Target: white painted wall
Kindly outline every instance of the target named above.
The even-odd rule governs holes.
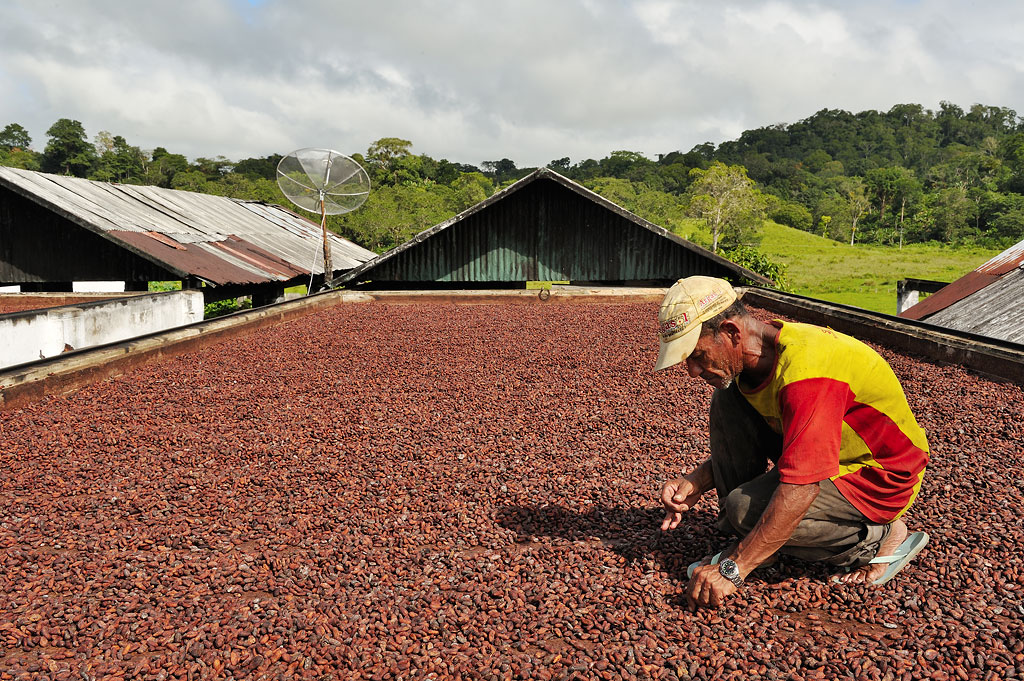
[[[72,288],[73,292],[125,292],[125,281],[86,281],[78,282],[72,282]]]
[[[914,290],[898,291],[897,296],[897,314],[902,314],[905,310],[919,302],[919,290]]]
[[[191,290],[138,295],[82,305],[73,305],[0,316],[0,369],[57,355],[69,349],[76,350],[119,341],[192,323],[202,321],[204,312],[203,293]]]
[[[126,287],[124,281],[87,281],[85,282],[72,282],[72,292],[124,292]],[[0,293],[21,292],[21,285],[8,285],[6,286],[0,286]]]

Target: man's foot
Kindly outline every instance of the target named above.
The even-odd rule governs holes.
[[[852,584],[863,583],[871,583],[882,577],[888,566],[884,563],[872,563],[845,573],[841,573],[833,576],[833,581]],[[907,537],[908,531],[906,524],[901,520],[897,520],[892,523],[890,531],[880,546],[876,557],[891,556]]]

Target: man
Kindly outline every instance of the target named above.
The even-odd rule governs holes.
[[[823,327],[778,321],[764,323],[750,315],[726,280],[695,276],[680,280],[667,292],[659,312],[660,351],[656,371],[682,363],[690,377],[700,377],[716,388],[710,407],[710,458],[687,475],[664,483],[661,496],[667,512],[661,529],[673,530],[704,493],[715,488],[719,501],[719,528],[740,538],[731,547],[692,566],[687,595],[689,607],[718,606],[742,585],[749,572],[784,553],[846,569],[834,581],[881,584],[890,579],[928,542],[925,532],[910,533],[901,517],[918,495],[928,457],[928,444],[890,367],[877,353],[859,341]]]

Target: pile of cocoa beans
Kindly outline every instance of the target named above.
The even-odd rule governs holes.
[[[932,542],[896,579],[881,587],[832,585],[827,567],[787,558],[753,573],[742,589],[717,610],[688,611],[684,596],[687,565],[730,542],[715,529],[716,499],[709,493],[674,532],[661,533],[660,485],[706,458],[709,387],[678,368],[656,373],[656,304],[560,305],[349,304],[306,316],[0,415],[0,679],[330,678],[335,679],[1024,679],[1024,397],[1021,387],[880,349],[896,372],[931,443],[931,461],[920,498],[905,518],[911,529],[927,530]]]

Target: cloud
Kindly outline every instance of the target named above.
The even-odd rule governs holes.
[[[506,157],[525,167],[557,158],[601,158],[616,149],[636,150],[649,156],[735,138],[744,129],[800,120],[823,108],[884,110],[911,101],[934,109],[945,99],[966,107],[978,102],[1024,110],[1023,4],[1008,0],[969,6],[952,0],[823,2],[739,0],[719,3],[666,0],[577,0],[504,3],[323,0],[180,0],[174,3],[126,3],[115,0],[15,0],[7,10],[0,31],[0,123],[17,122],[29,129],[39,149],[45,144],[45,130],[61,116],[80,120],[91,135],[105,129],[147,149],[158,145],[191,157],[223,155],[234,159],[278,153],[305,146],[331,146],[347,152],[361,151],[382,136],[412,139],[415,151],[471,164]]]

